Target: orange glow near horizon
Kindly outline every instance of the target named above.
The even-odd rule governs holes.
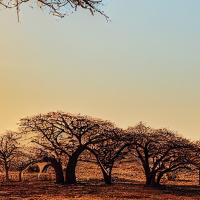
[[[165,127],[176,131],[185,137],[193,139],[200,139],[200,104],[200,78],[199,40],[200,28],[199,1],[182,1],[180,8],[177,0],[173,3],[174,7],[170,7],[168,2],[158,1],[152,2],[127,0],[126,9],[120,10],[125,6],[122,0],[109,2],[104,9],[111,18],[111,22],[107,23],[103,17],[99,16],[92,17],[84,13],[77,12],[61,20],[56,19],[39,11],[26,8],[22,11],[21,22],[17,23],[15,11],[1,11],[0,23],[1,27],[0,56],[0,132],[16,128],[20,118],[46,112],[61,110],[65,112],[78,113],[94,116],[113,121],[120,127],[125,128],[133,126],[140,121],[144,121],[149,125],[156,128]]]

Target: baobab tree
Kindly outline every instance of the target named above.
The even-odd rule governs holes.
[[[28,146],[29,145],[28,149],[23,148],[23,152],[22,150],[21,153],[15,160],[15,168],[19,173],[19,181],[23,180],[22,179],[22,172],[26,169],[31,165],[36,164],[34,163],[46,162],[50,163],[50,166],[54,169],[55,173],[56,182],[54,183],[60,184],[64,184],[63,163],[62,165],[63,157],[63,156],[57,152],[55,148],[54,147],[54,152],[53,150],[49,150],[46,145],[44,146],[39,146],[35,145],[36,140],[35,138],[34,140],[31,135],[31,139],[33,139],[31,142],[32,144],[29,143]]]
[[[50,166],[54,169],[55,173],[56,183],[59,184],[64,184],[64,180],[63,165],[65,158],[65,157],[62,156],[62,154],[57,154],[56,156],[53,151],[49,151],[45,149],[40,148],[40,150],[37,156],[38,158],[40,157],[41,162],[46,162],[51,163]]]
[[[64,182],[64,177],[62,168],[62,164],[60,161],[60,159],[55,158],[54,155],[50,155],[50,153],[48,153],[43,149],[36,147],[29,146],[28,148],[21,148],[21,150],[18,154],[16,158],[14,159],[12,169],[19,172],[19,181],[22,181],[22,176],[24,171],[29,167],[37,163],[43,162],[47,162],[51,163],[50,165],[52,166],[55,172],[56,182],[56,183],[61,184],[65,183]]]
[[[9,171],[15,159],[19,154],[20,153],[19,144],[19,138],[18,134],[12,131],[9,131],[4,134],[5,135],[0,136],[0,163],[2,166],[5,172],[5,177],[6,181],[9,181]]]
[[[98,165],[99,165],[103,175],[105,184],[111,184],[112,182],[112,171],[114,164],[122,159],[129,153],[129,149],[127,148],[131,145],[128,134],[125,134],[123,130],[118,128],[115,128],[108,131],[107,130],[107,134],[109,134],[109,138],[106,140],[101,141],[98,143],[91,145],[87,148],[96,158]]]
[[[132,135],[132,145],[131,147],[135,155],[140,161],[143,167],[144,172],[146,177],[146,185],[159,185],[161,180],[164,175],[171,172],[175,172],[181,169],[189,169],[191,162],[190,156],[193,151],[193,144],[188,140],[178,136],[170,130],[164,129],[153,129],[150,127],[146,126],[142,123],[139,123],[137,126],[128,128],[127,132]]]
[[[65,156],[67,161],[65,180],[66,184],[72,184],[76,183],[76,176],[75,171],[79,156],[84,150],[91,145],[97,144],[108,139],[109,134],[109,130],[115,127],[111,122],[86,116],[76,115],[60,112],[50,112],[50,113],[38,115],[32,117],[22,118],[20,124],[21,130],[24,134],[31,133],[31,137],[35,135],[33,142],[37,144],[50,152],[57,158],[60,158],[61,156]]]
[[[197,170],[199,174],[199,186],[200,184],[200,141],[197,141],[193,143],[193,150],[190,155],[191,164],[194,166],[193,169],[193,170]]]

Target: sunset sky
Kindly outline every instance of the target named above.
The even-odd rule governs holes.
[[[20,118],[40,113],[59,110],[90,115],[113,121],[120,127],[133,126],[140,121],[144,121],[149,125],[156,128],[166,127],[176,131],[187,138],[200,139],[200,13],[200,0],[195,0],[151,0],[106,0],[104,8],[106,14],[110,16],[111,22],[107,23],[104,17],[97,15],[93,17],[86,12],[79,11],[62,19],[58,19],[38,9],[33,9],[26,6],[21,9],[20,23],[17,22],[15,10],[0,9],[0,28],[1,32],[0,47],[0,130],[3,134],[4,130],[16,129]]]

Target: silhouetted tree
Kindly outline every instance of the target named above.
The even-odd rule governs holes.
[[[193,143],[193,150],[190,155],[190,158],[191,164],[195,167],[191,168],[195,171],[197,168],[199,175],[199,186],[200,184],[200,141],[197,141]]]
[[[6,181],[9,181],[9,170],[12,165],[12,163],[14,160],[17,155],[18,157],[19,151],[19,144],[18,139],[19,141],[19,137],[15,132],[9,131],[4,134],[5,135],[0,136],[0,159],[1,165],[2,165],[5,172],[5,175]]]
[[[44,151],[41,156],[42,161],[51,163],[50,165],[52,166],[55,172],[56,179],[56,183],[59,184],[64,184],[64,178],[63,167],[62,156],[56,156],[49,154],[51,153],[45,153],[44,155]]]
[[[138,157],[142,164],[146,178],[146,185],[159,185],[162,178],[164,174],[172,172],[176,172],[177,170],[189,168],[191,163],[190,156],[193,148],[193,144],[189,141],[183,138],[179,137],[171,131],[164,129],[153,129],[144,125],[145,124],[141,123],[136,126],[132,128],[128,128],[127,132],[132,134],[132,147],[136,156]]]
[[[22,180],[22,175],[24,170],[25,170],[32,164],[39,162],[39,158],[37,161],[36,157],[33,157],[29,154],[31,153],[24,152],[20,152],[20,154],[18,154],[18,155],[14,160],[13,168],[19,173],[19,182],[23,181]]]
[[[114,164],[118,161],[122,159],[127,155],[129,151],[127,148],[130,144],[130,141],[128,136],[124,133],[122,129],[116,128],[115,128],[108,131],[107,129],[108,139],[103,141],[86,148],[93,154],[94,154],[101,169],[104,178],[104,182],[107,184],[111,184],[112,182],[112,171]]]
[[[57,159],[61,156],[65,155],[68,161],[67,163],[65,180],[67,184],[72,184],[76,183],[76,178],[75,171],[78,159],[80,155],[85,149],[91,145],[96,144],[103,141],[107,139],[108,135],[107,130],[114,128],[114,125],[110,122],[86,116],[77,115],[73,115],[68,113],[58,112],[52,112],[46,114],[34,116],[35,117],[28,117],[21,120],[20,126],[23,133],[31,133],[31,135],[35,134],[35,138],[33,142],[39,145],[53,154],[54,154]]]
[[[37,163],[43,162],[47,162],[51,163],[50,165],[52,166],[55,172],[56,179],[56,183],[61,184],[65,183],[64,182],[64,177],[62,167],[62,163],[60,158],[57,158],[53,155],[41,148],[40,148],[29,146],[29,148],[21,148],[21,150],[18,154],[16,158],[14,159],[13,164],[14,165],[13,169],[18,171],[19,173],[19,181],[22,181],[22,173],[27,169]]]
[[[42,154],[38,155],[38,149],[32,147],[28,144],[26,144],[26,147],[21,145],[20,150],[17,154],[13,160],[12,169],[13,170],[18,172],[19,174],[19,181],[22,181],[22,175],[24,171],[36,163],[41,162],[43,162],[41,155]]]

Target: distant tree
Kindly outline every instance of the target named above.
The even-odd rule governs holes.
[[[1,0],[0,2],[0,6],[1,5],[6,8],[16,8],[17,10],[18,17],[19,17],[19,13],[21,6],[28,3],[34,6],[34,4],[40,8],[43,9],[47,9],[49,13],[59,17],[63,17],[68,13],[72,11],[76,11],[79,8],[87,10],[89,10],[92,15],[96,14],[94,13],[99,13],[104,16],[108,19],[108,18],[105,14],[100,8],[103,2],[103,0],[53,0],[55,1],[49,0],[38,0],[31,2],[33,1],[27,0]]]
[[[62,166],[62,162],[61,162],[60,158],[56,158],[53,154],[51,154],[45,150],[36,146],[30,146],[27,148],[22,148],[13,161],[13,164],[12,169],[19,172],[19,181],[22,181],[22,176],[24,171],[34,167],[34,163],[35,164],[42,162],[47,162],[51,163],[50,165],[52,166],[55,172],[56,179],[56,183],[61,184],[65,183],[64,182],[64,178]]]
[[[123,129],[115,128],[108,131],[107,130],[107,134],[110,136],[106,139],[108,140],[101,141],[87,148],[91,153],[95,155],[97,162],[101,169],[104,178],[104,182],[107,184],[111,184],[112,182],[112,171],[113,167],[117,160],[118,161],[119,161],[125,157],[128,153],[129,152],[128,147],[130,145],[130,141],[128,135],[124,133]]]
[[[171,131],[164,129],[153,129],[144,125],[145,124],[141,123],[136,126],[132,128],[128,128],[127,132],[132,135],[132,148],[134,152],[135,156],[139,158],[143,167],[146,178],[146,185],[159,185],[162,178],[165,174],[178,171],[177,170],[190,168],[191,161],[190,157],[194,147],[192,143],[188,140],[178,136]]]
[[[34,116],[35,117],[28,117],[21,120],[20,125],[22,132],[25,134],[31,133],[31,136],[35,135],[33,142],[41,147],[52,155],[58,160],[63,156],[65,156],[67,161],[65,180],[67,184],[72,184],[76,183],[76,176],[75,171],[77,163],[79,157],[86,148],[90,146],[106,140],[108,137],[107,130],[114,128],[114,125],[110,122],[86,116],[77,115],[73,115],[68,113],[58,112],[52,112],[46,114]]]
[[[5,175],[6,181],[9,181],[9,171],[12,166],[14,160],[19,154],[19,136],[15,132],[9,131],[4,134],[5,135],[0,136],[0,162],[5,172]]]
[[[14,170],[18,172],[19,172],[19,182],[23,181],[22,180],[22,175],[23,171],[33,163],[35,162],[35,159],[29,157],[29,154],[21,153],[19,153],[21,154],[17,156],[14,160]]]
[[[193,168],[194,172],[196,170],[198,170],[199,176],[199,186],[200,184],[200,141],[195,141],[197,142],[194,142],[193,150],[190,155],[190,159],[193,166],[194,166]]]
[[[41,162],[41,157],[36,155],[36,149],[31,147],[31,146],[26,147],[21,145],[20,150],[17,154],[13,160],[11,168],[11,170],[16,171],[19,173],[19,181],[22,181],[22,176],[24,171],[34,164],[38,162]],[[28,145],[27,143],[26,145]]]

